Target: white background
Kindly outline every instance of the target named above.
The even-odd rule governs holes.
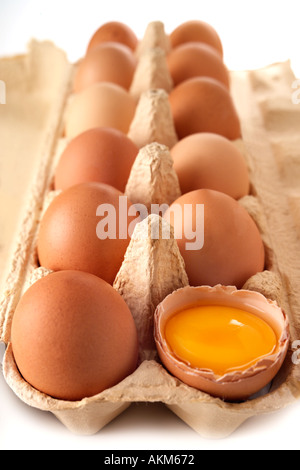
[[[230,69],[235,70],[259,68],[278,61],[291,60],[296,77],[300,78],[300,55],[298,2],[291,0],[280,1],[276,0],[204,0],[153,0],[149,1],[113,0],[82,1],[68,0],[0,0],[0,56],[25,52],[27,44],[32,37],[40,40],[49,39],[67,52],[70,61],[75,61],[83,55],[89,40],[96,29],[105,21],[118,20],[127,23],[141,39],[149,21],[160,20],[164,22],[168,33],[181,23],[190,19],[202,19],[214,26],[222,40],[225,52],[224,59]],[[271,415],[262,416],[249,420],[230,437],[224,440],[205,440],[200,437],[161,404],[148,405],[140,404],[134,405],[94,437],[73,436],[53,415],[29,408],[20,401],[7,386],[0,372],[0,450],[31,449],[120,449],[167,449],[171,450],[186,449],[212,450],[231,449],[300,449],[299,429],[300,402]]]

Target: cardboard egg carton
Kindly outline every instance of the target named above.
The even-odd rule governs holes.
[[[288,148],[293,170],[300,172],[300,160],[295,157],[300,138],[295,132],[291,136],[285,125],[285,117],[300,119],[300,108],[292,108],[287,90],[293,76],[288,63],[274,65],[260,71],[231,73],[231,90],[241,121],[243,138],[235,143],[242,151],[248,163],[251,180],[251,194],[240,201],[257,223],[265,245],[267,257],[266,270],[248,280],[244,289],[258,291],[279,304],[289,316],[291,327],[291,346],[284,365],[272,383],[258,395],[244,403],[227,403],[186,385],[171,375],[160,363],[155,347],[153,332],[153,318],[156,307],[166,296],[177,289],[188,285],[188,278],[172,229],[159,215],[150,215],[137,225],[114,285],[130,307],[137,326],[140,345],[139,365],[135,372],[116,386],[97,395],[77,402],[57,400],[34,389],[22,378],[15,363],[10,342],[11,323],[16,306],[23,292],[33,283],[51,272],[38,265],[36,245],[39,223],[45,210],[58,193],[53,190],[53,176],[57,162],[67,143],[63,131],[76,65],[69,64],[63,53],[51,45],[33,41],[28,54],[28,64],[32,69],[27,81],[42,80],[49,67],[49,55],[45,56],[45,48],[51,49],[52,65],[61,71],[57,75],[57,98],[52,107],[37,170],[0,302],[0,338],[7,346],[3,367],[6,381],[20,399],[30,406],[53,413],[73,433],[92,434],[97,432],[135,402],[162,402],[200,435],[213,438],[229,436],[248,418],[278,410],[297,400],[300,395],[300,366],[296,364],[293,342],[300,339],[300,236],[299,211],[300,189],[291,185],[283,163]],[[125,192],[132,202],[144,204],[150,212],[151,204],[170,204],[181,194],[169,149],[178,141],[168,101],[168,94],[172,88],[165,58],[170,46],[162,23],[156,22],[149,25],[137,51],[139,62],[130,92],[140,100],[128,135],[141,149],[132,169]],[[164,230],[170,230],[171,235],[167,240],[163,236]],[[19,64],[17,57],[11,64],[11,69]]]

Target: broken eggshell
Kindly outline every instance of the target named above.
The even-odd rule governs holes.
[[[199,287],[185,287],[174,292],[163,300],[156,309],[155,316],[155,340],[159,356],[167,370],[184,383],[209,394],[227,401],[241,401],[246,400],[266,386],[277,374],[285,359],[289,343],[289,322],[287,316],[276,303],[265,298],[262,294],[244,290],[238,290],[234,287],[226,287],[219,285],[214,287],[203,286]],[[233,371],[222,376],[216,376],[212,370],[193,368],[186,363],[176,358],[165,338],[165,327],[169,318],[179,311],[189,307],[199,305],[217,305],[238,308],[256,315],[268,323],[274,330],[278,339],[277,347],[273,354],[258,361],[254,366],[242,371]]]

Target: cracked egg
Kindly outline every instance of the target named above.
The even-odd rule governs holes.
[[[214,287],[185,287],[174,292],[163,300],[155,311],[155,339],[160,359],[169,372],[186,384],[209,394],[227,401],[240,401],[247,400],[271,382],[281,368],[287,353],[290,335],[288,318],[276,302],[266,299],[263,295],[256,292],[218,285]]]

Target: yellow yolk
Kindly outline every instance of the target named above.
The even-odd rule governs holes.
[[[232,371],[245,370],[256,363],[260,359],[273,353],[277,345],[277,338],[275,332],[266,322],[255,315],[239,309],[219,306],[197,306],[177,313],[168,320],[165,327],[165,337],[170,349],[177,358],[195,368],[212,370],[215,374],[221,376]]]

